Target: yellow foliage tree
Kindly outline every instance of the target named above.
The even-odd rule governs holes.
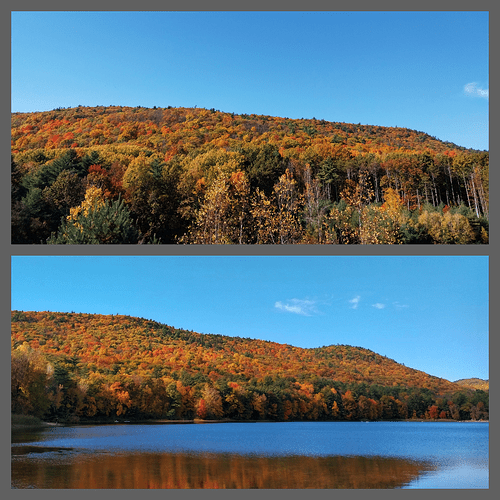
[[[85,198],[79,206],[70,209],[70,215],[67,216],[67,220],[74,223],[78,227],[82,228],[81,224],[77,222],[79,215],[88,216],[90,211],[97,209],[105,205],[104,195],[101,188],[93,186],[86,189]]]
[[[285,173],[280,177],[278,182],[274,185],[271,197],[269,198],[257,188],[256,192],[253,198],[251,212],[254,222],[258,244],[286,244],[299,243],[303,237],[303,232],[300,221],[300,214],[303,204],[303,196],[297,191],[296,182],[288,168]]]
[[[433,212],[423,211],[418,218],[417,227],[422,226],[426,230],[433,240],[434,244],[465,244],[472,243],[475,239],[474,231],[471,227],[469,222],[466,217],[458,213],[452,214],[448,211],[442,215],[437,212]]]
[[[209,385],[210,384],[205,384],[204,388],[202,391],[202,398],[205,403],[206,413],[207,418],[217,419],[221,418],[224,414],[222,404],[222,398],[219,391],[215,388]]]
[[[206,192],[203,203],[196,213],[196,219],[188,234],[184,239],[192,243],[207,244],[243,244],[249,242],[248,228],[250,224],[249,201],[250,187],[244,171],[230,172],[219,169],[219,175]]]

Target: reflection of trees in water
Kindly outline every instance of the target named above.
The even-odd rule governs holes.
[[[342,488],[346,489],[363,488],[395,488],[400,487],[415,479],[424,471],[430,468],[429,464],[394,458],[366,457],[307,457],[303,456],[281,457],[261,457],[226,454],[163,454],[144,453],[125,455],[80,455],[65,462],[32,458],[12,462],[12,482],[16,485],[31,485],[41,488],[108,488],[112,489],[183,488],[205,489],[214,488],[282,488]]]

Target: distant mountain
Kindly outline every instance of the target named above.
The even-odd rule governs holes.
[[[238,244],[261,243],[362,243],[486,243],[488,237],[489,175],[489,153],[464,148],[413,129],[250,114],[237,114],[202,108],[158,108],[99,106],[11,114],[12,228],[13,243],[229,243]]]
[[[472,389],[477,389],[487,391],[489,390],[489,380],[485,380],[477,378],[470,378],[468,379],[461,379],[454,382],[455,383],[461,386],[466,387]]]
[[[171,418],[300,419],[324,419],[435,418],[442,411],[441,419],[450,412],[449,404],[459,392],[462,398],[450,407],[456,411],[470,400],[471,405],[462,409],[467,412],[481,400],[483,414],[487,409],[487,399],[471,400],[473,392],[451,382],[405,366],[367,349],[345,345],[336,345],[307,349],[262,340],[198,333],[176,328],[145,319],[123,316],[65,313],[12,311],[12,407],[18,414],[34,408],[31,399],[38,393],[36,407],[53,417],[93,418],[127,414],[131,418]],[[27,365],[34,372],[29,377],[25,373]],[[27,381],[39,380],[33,389]],[[45,390],[39,379],[45,380]]]

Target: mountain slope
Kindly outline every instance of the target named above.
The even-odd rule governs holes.
[[[161,367],[162,373],[167,374],[180,369],[193,373],[200,373],[216,379],[223,375],[249,379],[277,375],[285,377],[318,376],[340,381],[395,386],[428,388],[438,393],[459,389],[453,383],[404,366],[390,359],[363,348],[344,345],[337,345],[308,349],[261,340],[197,333],[178,329],[152,321],[124,316],[29,312],[13,312],[12,339],[14,349],[25,341],[49,356],[66,356],[76,358],[79,363],[93,366],[98,371],[105,371],[116,364],[124,374],[137,366],[146,373],[155,371],[155,367]]]
[[[331,419],[428,418],[431,405],[447,415],[449,402],[460,409],[467,401],[471,403],[463,412],[482,401],[481,411],[488,409],[486,396],[468,391],[453,383],[404,366],[366,349],[343,345],[306,349],[260,340],[198,333],[179,329],[141,318],[69,313],[12,311],[12,393],[13,409],[20,413],[38,410],[53,417],[93,418],[127,414],[132,418],[186,418],[287,419]],[[459,407],[452,402],[459,392],[461,398]]]
[[[489,153],[470,150],[437,139],[419,131],[401,128],[255,115],[242,115],[198,108],[131,108],[118,106],[69,108],[37,113],[12,113],[11,120],[13,243],[125,243],[148,242],[175,243],[477,243],[487,241],[489,194]],[[99,233],[98,228],[116,212],[124,229],[113,235]],[[101,212],[85,225],[90,209]]]

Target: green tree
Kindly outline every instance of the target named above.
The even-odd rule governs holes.
[[[58,230],[57,234],[53,234],[46,243],[53,244],[132,244],[137,243],[139,234],[132,221],[129,211],[122,200],[117,200],[110,203],[107,199],[101,206],[96,205],[89,210],[88,213],[81,212],[73,219],[67,219],[63,220]]]
[[[22,243],[37,244],[44,243],[52,231],[56,228],[51,228],[49,221],[50,217],[47,204],[44,199],[42,189],[38,187],[34,187],[28,191],[21,201],[16,201],[13,205],[12,209],[11,230],[11,237],[12,243]]]
[[[23,178],[22,184],[29,190],[36,188],[42,189],[53,184],[61,173],[66,170],[72,171],[82,177],[86,174],[86,167],[81,161],[74,149],[69,149],[57,158],[46,163]]]
[[[182,234],[182,222],[178,210],[181,200],[177,187],[179,180],[180,171],[175,162],[166,163],[156,156],[150,157],[140,156],[131,162],[125,174],[124,183],[126,190],[126,197],[131,214],[141,235],[141,240],[149,240],[155,237],[163,243],[173,243],[177,235]]]
[[[81,178],[74,172],[70,170],[63,170],[52,184],[44,188],[42,193],[42,197],[46,207],[46,212],[45,219],[52,231],[56,230],[62,217],[68,215],[71,208],[78,205],[83,201],[85,194],[85,188]]]
[[[251,190],[253,191],[258,188],[269,197],[274,186],[280,177],[284,174],[288,163],[288,159],[282,157],[277,146],[268,143],[263,145],[245,145],[237,151],[244,156],[243,168],[246,173],[250,183]]]

